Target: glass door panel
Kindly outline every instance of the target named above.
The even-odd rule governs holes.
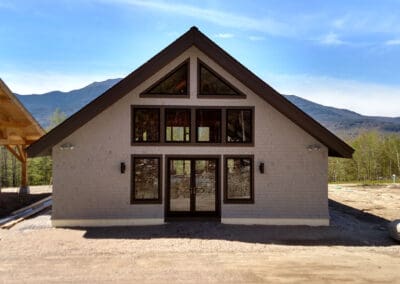
[[[203,160],[197,159],[193,162],[195,162],[195,211],[216,211],[216,160],[212,159]]]
[[[170,211],[181,212],[189,212],[191,209],[191,172],[191,160],[170,160],[169,168],[170,176]]]

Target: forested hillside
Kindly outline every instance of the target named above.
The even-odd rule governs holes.
[[[386,181],[391,180],[393,174],[400,176],[400,118],[380,117],[372,117],[364,116],[349,110],[333,108],[317,104],[295,96],[286,96],[291,102],[342,138],[356,150],[353,159],[343,159],[329,158],[329,182],[354,182]],[[41,95],[26,95],[18,97],[27,108],[46,129],[51,129],[67,117],[117,83],[121,79],[114,79],[91,84],[84,88],[65,93],[56,91]],[[0,153],[0,187],[18,186],[20,182],[20,168],[19,161],[1,146]],[[29,159],[28,165],[30,185],[51,183],[51,160],[48,156],[39,158]]]
[[[400,133],[400,118],[367,116],[359,114],[350,110],[342,109],[321,105],[293,95],[285,95],[286,98],[330,130],[342,137],[354,137],[366,130],[375,130],[387,133]],[[69,116],[100,95],[122,79],[117,78],[99,82],[95,82],[83,88],[67,92],[55,91],[39,95],[17,95],[20,100],[33,115],[43,127],[47,128],[51,124],[49,119],[57,108]]]

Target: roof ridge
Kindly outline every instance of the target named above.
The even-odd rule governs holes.
[[[117,101],[170,62],[191,46],[195,46],[255,93],[296,124],[323,144],[327,146],[329,150],[329,155],[341,157],[351,157],[354,150],[339,138],[307,114],[293,104],[223,49],[200,31],[196,26],[193,26],[177,39],[101,95],[92,101],[44,136],[29,147],[27,151],[30,156],[49,154],[52,147],[70,134]]]

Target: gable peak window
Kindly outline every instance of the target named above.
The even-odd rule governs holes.
[[[142,95],[146,96],[150,96],[154,95],[159,96],[187,96],[189,93],[188,88],[188,84],[189,74],[188,76],[189,68],[189,59],[169,73],[158,81],[142,94]]]
[[[198,92],[200,96],[219,96],[240,97],[246,97],[225,80],[221,77],[214,71],[203,63],[199,62],[198,74],[199,78],[199,88]]]

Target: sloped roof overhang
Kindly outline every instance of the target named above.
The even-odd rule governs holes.
[[[192,28],[156,55],[122,80],[59,125],[30,146],[27,151],[30,157],[50,154],[52,147],[100,113],[149,78],[191,46],[196,47],[226,70],[233,76],[266,101],[276,109],[328,148],[330,156],[347,158],[351,158],[354,151],[351,147],[293,104],[231,56],[197,29],[196,26]]]

